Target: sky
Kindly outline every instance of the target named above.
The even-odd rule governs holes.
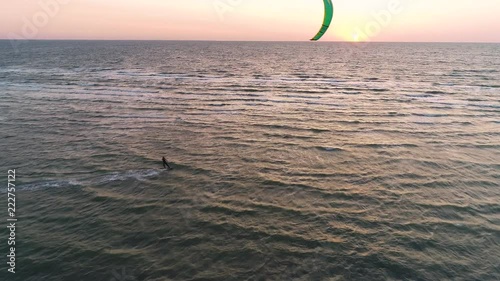
[[[0,39],[70,39],[149,40],[198,40],[263,41],[305,41],[311,38],[321,26],[323,17],[323,1],[317,0],[102,0],[0,0]],[[500,0],[333,0],[335,13],[331,28],[323,38],[322,41],[379,41],[402,42],[500,42]]]

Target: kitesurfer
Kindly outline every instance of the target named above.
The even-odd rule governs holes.
[[[167,162],[165,158],[166,157],[162,157],[163,167],[168,170],[172,170],[172,169]]]

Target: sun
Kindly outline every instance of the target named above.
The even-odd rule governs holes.
[[[354,33],[353,35],[352,33],[352,41],[354,42],[358,42],[360,41],[360,37],[358,33]]]

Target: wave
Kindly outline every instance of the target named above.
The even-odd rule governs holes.
[[[336,152],[340,152],[344,151],[344,149],[335,147],[329,147],[317,146],[314,148],[321,151]]]
[[[158,176],[166,170],[152,169],[148,169],[146,170],[133,170],[112,172],[103,175],[83,178],[39,181],[18,185],[16,189],[24,191],[32,191],[41,189],[60,188],[64,188],[81,187],[91,185],[103,185],[115,182],[117,182],[133,180],[141,182]]]
[[[431,90],[433,91],[429,91],[425,92],[428,94],[435,95],[448,95],[452,94],[447,92],[436,90]]]
[[[352,144],[353,146],[358,147],[377,148],[384,148],[393,147],[397,148],[398,147],[411,148],[415,148],[419,147],[418,145],[414,144],[406,143],[396,144],[392,144],[386,143],[388,144],[374,143],[367,143],[363,144]]]
[[[412,115],[416,116],[425,117],[447,117],[451,115],[447,114],[439,114],[423,113],[413,113]]]
[[[63,188],[78,187],[82,186],[82,183],[76,180],[51,180],[53,181],[48,181],[34,182],[26,184],[23,184],[16,187],[19,190],[27,191],[31,191],[40,189],[59,188]],[[6,192],[1,192],[4,193]]]
[[[158,176],[163,170],[151,169],[148,170],[139,170],[123,172],[113,172],[109,174],[99,177],[92,179],[92,184],[105,184],[113,182],[131,180],[144,181],[150,178]]]

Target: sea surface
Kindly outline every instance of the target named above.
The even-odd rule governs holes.
[[[16,168],[17,259],[15,275],[7,273],[7,229],[3,226],[0,239],[0,280],[42,281],[225,280],[500,280],[500,44],[342,43],[63,41],[32,41],[15,44],[0,40],[0,171],[4,176],[1,192],[2,225],[6,225],[7,170]],[[163,155],[175,169],[168,171],[161,168]]]

